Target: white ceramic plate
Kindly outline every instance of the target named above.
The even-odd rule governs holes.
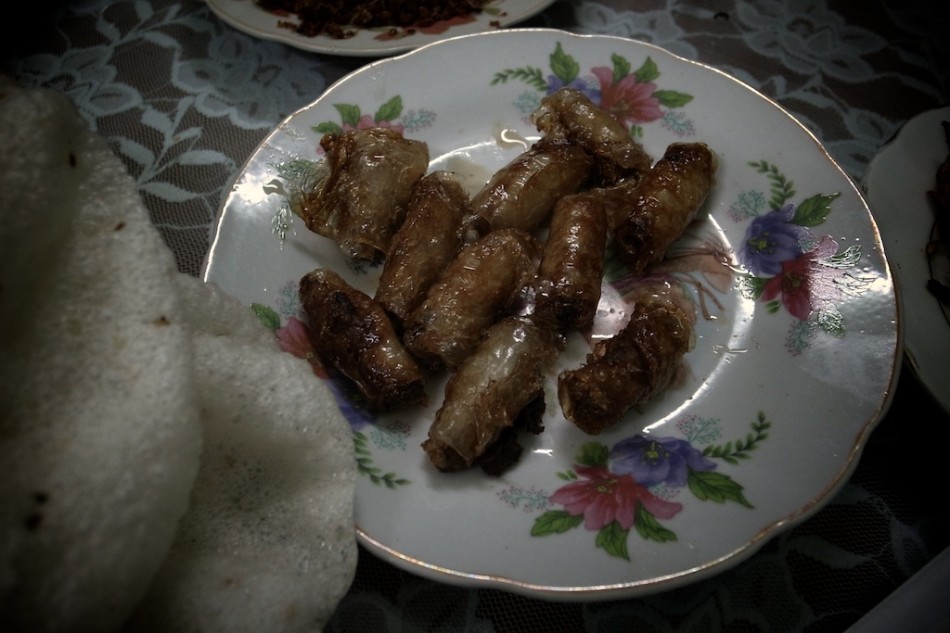
[[[883,148],[870,164],[864,182],[871,209],[880,227],[886,250],[898,281],[904,308],[906,333],[906,356],[914,372],[943,408],[950,412],[950,368],[947,361],[950,356],[950,325],[939,302],[927,289],[926,284],[931,275],[925,251],[931,236],[934,214],[926,192],[934,188],[936,169],[949,152],[940,121],[950,120],[950,106],[923,113],[912,119],[903,127],[894,140]],[[941,257],[935,259],[935,276],[946,283],[948,276],[948,261]]]
[[[859,192],[811,135],[779,107],[730,77],[643,43],[612,37],[575,35],[547,29],[518,29],[452,39],[365,67],[335,84],[316,102],[289,117],[256,149],[224,201],[204,277],[254,307],[297,354],[306,354],[295,287],[300,277],[317,266],[331,266],[357,287],[372,294],[378,270],[348,265],[334,245],[293,222],[283,241],[272,231],[298,176],[312,166],[321,132],[357,122],[392,125],[429,144],[432,168],[452,169],[473,189],[525,147],[517,139],[538,137],[527,117],[548,90],[567,83],[589,91],[598,103],[629,115],[628,122],[655,158],[673,141],[706,141],[719,155],[718,182],[698,220],[674,250],[665,275],[701,306],[695,347],[686,357],[688,370],[680,383],[600,437],[586,436],[562,418],[555,391],[555,372],[548,377],[544,434],[524,438],[526,449],[520,464],[499,479],[475,471],[444,475],[433,470],[420,446],[441,399],[442,382],[431,384],[430,407],[372,419],[341,401],[352,423],[362,476],[357,487],[356,516],[359,538],[370,550],[411,571],[452,583],[492,587],[552,599],[603,599],[645,594],[710,576],[746,558],[773,535],[812,514],[834,494],[854,468],[870,431],[888,407],[897,376],[901,346],[895,290],[875,225]],[[616,328],[609,316],[623,313],[638,284],[611,267],[596,330]],[[579,334],[559,361],[561,367],[577,366],[590,347]],[[446,72],[472,59],[480,62],[464,73]],[[768,248],[783,236],[794,236],[778,250]]]
[[[404,52],[445,38],[494,30],[521,22],[539,13],[552,4],[554,0],[492,0],[480,14],[437,23],[425,29],[413,29],[411,33],[399,28],[396,35],[389,33],[390,28],[361,29],[351,38],[337,39],[323,35],[308,37],[279,24],[285,21],[298,23],[296,16],[278,16],[261,8],[254,0],[206,0],[209,7],[222,21],[243,32],[264,39],[277,41],[308,51],[332,55],[367,57],[381,57]]]

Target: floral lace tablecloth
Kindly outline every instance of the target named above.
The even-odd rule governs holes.
[[[744,631],[843,631],[950,544],[950,527],[933,486],[942,479],[943,445],[932,439],[950,420],[905,370],[889,414],[873,434],[856,472],[832,502],[804,523],[770,541],[750,559],[714,578],[666,593],[631,600],[590,603],[549,603],[493,590],[475,590],[440,584],[397,569],[362,549],[356,578],[327,631]],[[4,23],[2,70],[25,86],[45,86],[65,93],[124,161],[181,271],[198,276],[217,209],[233,178],[266,134],[286,116],[317,98],[330,84],[370,60],[310,53],[243,34],[219,21],[201,0],[76,0],[23,8],[36,14]],[[813,132],[852,178],[860,181],[871,159],[912,115],[947,103],[950,90],[949,12],[918,0],[853,3],[830,0],[708,0],[560,0],[522,25],[563,28],[579,33],[611,34],[642,40],[731,74],[779,102]]]

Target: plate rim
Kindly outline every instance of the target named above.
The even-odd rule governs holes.
[[[950,120],[950,105],[943,105],[921,111],[908,118],[891,138],[881,146],[869,162],[862,180],[862,188],[877,223],[875,199],[883,184],[879,182],[881,166],[885,162],[907,142],[908,136],[926,123],[932,123],[931,118],[938,123],[940,119]],[[916,350],[926,343],[914,341],[913,337],[905,334],[903,353],[911,372],[924,387],[934,401],[945,411],[950,413],[950,392],[940,389],[950,387],[950,378],[942,383],[938,380],[934,369],[921,367]],[[906,310],[907,288],[913,283],[920,283],[919,279],[909,279],[899,266],[894,266],[893,272],[900,302]],[[890,240],[887,236],[889,229],[881,229],[883,246],[888,249]],[[950,331],[946,335],[950,340]],[[946,155],[950,155],[949,147]],[[930,179],[935,175],[929,174]]]
[[[335,39],[322,36],[307,37],[290,30],[277,27],[273,30],[265,29],[246,22],[229,9],[230,5],[240,2],[254,2],[254,0],[205,0],[210,10],[222,21],[241,32],[263,40],[278,42],[304,51],[334,56],[349,57],[386,57],[412,51],[423,46],[465,35],[475,35],[503,30],[512,25],[534,17],[551,6],[557,0],[521,0],[536,2],[529,9],[514,16],[501,16],[484,26],[470,23],[451,27],[442,35],[425,36],[411,35],[399,40],[390,40],[393,43],[370,47],[353,45],[353,39]],[[259,7],[255,7],[264,16],[273,15]],[[412,43],[414,37],[425,37],[424,41]],[[476,32],[459,30],[472,28],[480,29]],[[506,2],[511,0],[499,0],[499,2]]]
[[[566,601],[597,601],[640,597],[701,581],[730,569],[751,557],[773,538],[808,519],[825,506],[846,483],[857,466],[871,434],[890,408],[901,372],[904,330],[903,313],[899,294],[894,286],[893,293],[895,315],[894,350],[887,387],[871,413],[862,421],[839,471],[810,496],[807,502],[759,529],[754,536],[737,548],[703,564],[675,573],[637,581],[577,587],[541,585],[497,575],[481,574],[445,569],[437,565],[415,559],[379,541],[357,524],[355,528],[360,541],[375,554],[402,569],[433,580],[463,587],[499,589],[543,600]],[[293,119],[327,99],[338,85],[370,72],[380,65],[397,62],[431,48],[454,45],[459,40],[500,36],[509,37],[522,32],[547,34],[553,37],[612,40],[655,51],[680,63],[686,63],[737,85],[768,106],[780,112],[806,136],[848,187],[858,199],[879,245],[883,240],[864,191],[844,170],[814,133],[782,105],[744,81],[718,68],[681,56],[653,43],[616,35],[576,33],[549,27],[518,27],[499,31],[464,34],[429,43],[393,57],[378,60],[355,70],[329,85],[316,99],[289,115],[270,132],[252,152],[234,178],[236,183],[261,149]],[[229,189],[218,208],[211,247],[201,269],[201,277],[206,281],[215,245],[218,241],[222,219],[233,189]],[[882,277],[896,286],[897,280],[890,262],[881,249]]]

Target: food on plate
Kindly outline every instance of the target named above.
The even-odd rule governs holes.
[[[666,150],[663,156],[641,177],[632,190],[631,199],[623,203],[613,231],[614,243],[618,257],[636,276],[644,273],[649,266],[660,261],[671,244],[679,238],[695,217],[713,187],[717,163],[716,155],[704,143],[672,143]]]
[[[377,239],[373,247],[383,266],[373,298],[355,290],[329,269],[319,268],[301,279],[300,295],[312,328],[316,355],[358,384],[373,409],[381,412],[423,401],[425,380],[431,373],[450,372],[441,404],[423,447],[437,469],[451,473],[478,464],[487,472],[498,475],[519,458],[518,428],[539,432],[544,404],[542,382],[537,377],[563,349],[571,332],[590,336],[600,303],[606,263],[612,249],[634,277],[644,278],[693,221],[714,184],[717,156],[703,143],[672,143],[656,163],[621,123],[579,91],[563,87],[543,99],[531,118],[542,136],[492,174],[470,197],[452,172],[442,171],[389,179],[409,187],[405,213],[390,214],[388,249]],[[558,375],[558,399],[565,417],[586,433],[597,434],[670,386],[693,342],[694,310],[663,290],[637,298],[629,321],[611,338],[597,342],[584,365]],[[364,131],[381,164],[389,162],[388,147],[396,148],[393,164],[411,162],[399,157],[428,155],[428,149],[406,148],[400,135],[385,134],[385,142],[375,146],[375,133]],[[322,140],[332,174],[346,171],[332,165],[346,161],[332,153],[341,140],[330,134]],[[361,353],[382,342],[383,349],[399,351],[398,370],[381,369],[382,363],[396,357],[394,351]],[[342,242],[323,218],[307,226]],[[353,177],[338,194],[360,187],[373,188]],[[323,183],[310,198],[329,197],[320,190],[334,187]],[[359,178],[373,177],[369,168]]]
[[[693,327],[695,314],[687,311],[669,293],[661,290],[651,294],[645,293],[634,306],[628,323],[615,335],[597,342],[583,366],[561,372],[558,377],[558,397],[564,417],[588,434],[597,435],[616,423],[632,408],[644,403],[666,389],[672,382],[680,368],[683,355],[690,350],[694,342]]]
[[[608,233],[607,215],[602,197],[591,193],[579,193],[562,198],[556,205],[542,252],[535,288],[535,315],[540,319],[551,323],[560,331],[590,329],[600,300]]]
[[[451,472],[468,469],[497,441],[503,432],[514,425],[519,415],[535,401],[543,401],[544,374],[557,354],[556,342],[548,328],[538,325],[529,317],[509,316],[492,325],[474,350],[450,377],[445,388],[445,398],[422,446],[432,462],[440,471]]]
[[[348,284],[340,275],[330,269],[318,268],[306,274],[299,282],[299,293],[303,307],[311,327],[311,342],[317,355],[322,361],[354,383],[371,409],[382,411],[424,403],[426,399],[425,378],[416,360],[410,355],[385,310],[369,296]]]
[[[620,122],[607,111],[596,105],[581,91],[564,87],[543,98],[540,105],[532,115],[532,121],[545,138],[553,139],[557,138],[566,139],[584,149],[597,159],[598,183],[602,186],[614,183],[622,178],[636,177],[650,169],[653,160],[641,145]]]
[[[272,331],[262,327],[246,305],[191,277],[181,276],[179,286],[194,349],[194,376],[202,405],[203,452],[187,511],[180,521],[170,551],[123,630],[139,633],[193,630],[241,632],[280,630],[304,632],[322,629],[352,581],[358,552],[352,525],[353,492],[356,474],[352,458],[352,437],[349,425],[342,420],[329,387],[310,372],[307,363],[276,348]]]
[[[493,231],[462,249],[431,288],[423,301],[410,315],[406,322],[403,338],[407,349],[427,368],[434,371],[457,368],[476,346],[487,327],[503,316],[514,312],[536,273],[541,242],[527,232],[515,227]]]
[[[341,39],[352,37],[359,28],[387,28],[391,30],[397,27],[405,29],[424,28],[440,21],[463,17],[480,12],[487,0],[364,0],[355,2],[342,0],[255,0],[263,9],[280,14],[295,14],[299,18],[298,22],[283,21],[280,25],[309,37],[320,35]]]
[[[415,186],[405,220],[394,235],[389,251],[383,264],[374,298],[389,314],[400,328],[408,316],[423,300],[429,288],[461,249],[463,238],[462,225],[468,211],[468,194],[448,171],[436,171],[425,176]]]
[[[934,188],[927,193],[934,212],[934,219],[931,237],[926,249],[926,253],[931,273],[927,283],[928,290],[945,306],[950,306],[950,279],[940,279],[937,271],[941,269],[946,270],[945,266],[938,265],[937,259],[942,257],[942,264],[950,257],[950,154],[948,154],[938,167],[935,174]],[[950,150],[950,121],[941,121],[943,135]]]
[[[472,196],[472,218],[470,222],[474,229],[481,232],[503,228],[518,228],[529,232],[534,231],[545,224],[558,199],[577,191],[587,180],[592,164],[592,157],[579,145],[559,139],[548,141],[543,138],[495,172],[486,184]]]
[[[289,632],[323,628],[355,573],[356,553],[352,500],[356,474],[349,425],[335,406],[328,386],[313,375],[308,364],[279,350],[272,334],[245,305],[176,270],[174,259],[151,222],[133,181],[103,139],[90,132],[66,96],[50,91],[20,89],[0,79],[0,240],[6,263],[0,271],[0,368],[3,409],[0,413],[0,458],[6,468],[0,498],[0,624],[3,631],[179,631],[193,626],[202,630],[259,631],[279,620]]]
[[[378,261],[388,252],[393,234],[403,222],[414,186],[427,170],[429,159],[428,147],[424,142],[404,138],[397,130],[379,127],[356,129],[324,135],[319,143],[325,154],[323,177],[295,210],[303,218],[308,229],[336,241],[347,255],[357,259]]]

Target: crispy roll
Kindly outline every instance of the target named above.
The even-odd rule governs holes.
[[[653,161],[639,142],[635,140],[625,126],[609,113],[595,104],[583,93],[575,89],[562,88],[542,99],[540,106],[531,117],[538,130],[548,138],[563,138],[582,147],[593,156],[597,157],[598,170],[602,175],[600,184],[608,184],[624,176],[638,175],[649,171]]]
[[[693,345],[693,318],[676,303],[666,298],[654,296],[636,304],[629,321],[620,332],[610,338],[598,342],[587,357],[586,364],[576,369],[563,371],[558,377],[558,397],[564,417],[588,434],[597,435],[620,420],[629,409],[645,402],[669,386],[680,368],[683,356]]]
[[[512,426],[522,410],[543,396],[543,373],[556,356],[556,348],[548,330],[535,324],[530,318],[510,316],[493,325],[475,350],[449,379],[446,385],[444,400],[422,446],[438,470],[449,472],[463,470],[473,465],[499,437],[507,429]]]
[[[337,273],[326,269],[316,269],[303,277],[299,283],[300,298],[311,327],[311,342],[320,360],[353,382],[365,398],[369,407],[374,410],[383,411],[424,403],[426,399],[424,375],[414,358],[407,352],[383,308],[364,293],[347,284]]]
[[[404,222],[393,237],[390,249],[383,266],[374,299],[384,307],[399,327],[424,298],[429,288],[457,254],[462,244],[462,224],[467,212],[468,197],[462,186],[447,173],[442,171],[432,173],[422,178],[415,187]]]
[[[649,266],[661,260],[672,243],[678,239],[695,216],[712,188],[717,164],[716,157],[704,143],[674,143],[668,147],[664,155],[639,181],[633,189],[632,199],[614,229],[614,240],[618,257],[636,275],[642,274]]]
[[[368,128],[324,135],[320,143],[325,152],[327,174],[304,199],[299,212],[309,230],[336,241],[348,256],[365,260],[380,260],[389,249],[392,236],[403,221],[413,188],[428,168],[428,148],[425,143],[404,138],[399,132],[386,128]]]
[[[537,268],[540,246],[536,239],[521,229],[503,229],[490,233],[462,249],[431,288],[423,301],[408,317],[403,338],[407,348],[428,368],[435,370],[457,367],[474,348],[484,330],[514,307],[522,292],[532,280]]]
[[[576,192],[587,179],[593,160],[581,147],[562,140],[548,142],[542,139],[496,172],[484,187],[472,197],[473,226],[482,233],[503,228],[518,228],[531,232],[546,222],[558,199],[566,195]]]
[[[582,193],[562,198],[555,207],[540,263],[535,298],[535,313],[539,319],[552,323],[562,332],[571,329],[584,330],[591,326],[600,299],[608,228],[606,212],[602,198],[594,194]]]

